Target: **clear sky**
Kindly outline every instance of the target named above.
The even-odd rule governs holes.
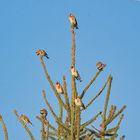
[[[19,113],[22,113],[28,116],[34,125],[34,127],[30,127],[37,140],[40,140],[40,132],[41,126],[35,116],[39,114],[40,107],[46,107],[41,95],[42,88],[46,90],[48,99],[57,112],[57,106],[58,106],[52,90],[45,78],[39,59],[35,53],[37,49],[45,49],[50,57],[50,60],[45,60],[47,67],[52,79],[54,82],[59,81],[62,83],[62,75],[65,74],[68,82],[69,95],[70,93],[70,74],[69,70],[71,63],[71,41],[70,24],[68,20],[69,13],[72,13],[76,15],[79,25],[79,30],[76,31],[76,66],[83,80],[82,84],[77,82],[79,94],[97,70],[95,65],[97,61],[102,61],[106,63],[107,67],[98,78],[95,83],[89,90],[83,101],[85,104],[93,96],[94,96],[105,81],[110,73],[113,75],[113,80],[110,104],[114,104],[118,106],[118,109],[125,104],[127,105],[127,109],[125,111],[125,117],[123,121],[119,132],[126,135],[126,140],[135,140],[138,138],[140,122],[139,124],[140,113],[139,109],[140,103],[140,95],[139,91],[140,81],[140,76],[139,72],[140,66],[139,62],[140,58],[140,0],[95,0],[77,1],[73,0],[69,1],[39,0],[1,0],[0,3],[0,85],[0,113],[3,117],[8,128],[10,140],[29,140],[29,137],[19,123],[12,111],[13,109],[17,109]],[[89,119],[100,110],[102,110],[103,106],[105,92],[88,110],[87,113],[83,113],[83,122]],[[0,140],[3,140],[3,133],[0,125]],[[49,114],[48,119],[54,124],[51,115]]]

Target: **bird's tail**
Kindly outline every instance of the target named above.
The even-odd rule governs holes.
[[[46,54],[46,58],[49,59],[49,58]]]
[[[81,77],[80,78],[79,76],[75,78],[81,82],[82,82],[82,81]]]
[[[79,29],[77,25],[76,28],[77,29]]]
[[[82,104],[83,109],[85,110],[86,108],[84,104]]]
[[[30,121],[29,123],[33,126],[33,125]]]

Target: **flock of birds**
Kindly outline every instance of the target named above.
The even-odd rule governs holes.
[[[69,20],[71,24],[71,29],[72,29],[71,31],[73,32],[75,27],[77,30],[78,28],[78,24],[75,16],[71,14],[69,16]],[[73,77],[81,82],[82,82],[80,75],[77,69],[73,66],[72,65],[70,70],[71,74]],[[36,55],[39,55],[42,60],[43,57],[47,57],[45,58],[49,59],[49,57],[45,50],[40,50],[40,49],[36,51]],[[22,114],[21,115],[18,119],[23,121],[25,125],[27,124],[31,124],[32,126],[32,124],[28,117]],[[64,94],[63,88],[61,84],[58,82],[57,81],[55,85],[56,91],[60,94]],[[78,97],[75,100],[75,105],[79,107],[83,107],[84,110],[85,108],[85,107],[83,103],[80,98],[80,96],[76,96]],[[98,62],[96,65],[97,69],[101,71],[105,68],[103,67],[107,67],[105,66],[107,65],[101,62]],[[45,109],[41,109],[40,111],[41,117],[45,118],[46,119],[47,114],[47,110]]]

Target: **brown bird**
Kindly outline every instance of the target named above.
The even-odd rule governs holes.
[[[75,77],[75,78],[81,82],[82,82],[80,75],[76,69],[73,67],[75,66],[71,66],[71,75]]]
[[[32,124],[28,117],[22,114],[21,115],[19,118],[21,120],[26,124],[31,124],[32,126]]]
[[[99,62],[97,63],[96,64],[98,70],[103,70],[106,66],[107,65],[101,62]]]
[[[46,119],[47,114],[48,114],[47,110],[43,108],[43,109],[40,110],[40,114],[42,118]]]
[[[55,86],[58,93],[63,94],[63,92],[64,94],[63,89],[60,83],[58,82],[57,81]]]
[[[76,100],[75,98],[75,105],[80,107],[84,107],[82,108],[85,109],[85,106],[81,100],[80,96],[77,96]]]
[[[49,58],[47,54],[44,50],[37,50],[36,53],[38,56],[39,54],[41,58],[44,57],[46,57],[48,60]]]
[[[78,28],[78,24],[75,16],[71,14],[69,16],[69,20],[71,24],[71,26],[74,30],[74,26],[77,30]]]

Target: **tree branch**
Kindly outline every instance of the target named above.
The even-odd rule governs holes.
[[[62,100],[60,96],[57,92],[55,87],[50,77],[50,76],[47,71],[43,58],[40,58],[41,62],[43,68],[47,79],[55,94],[57,98],[59,103],[63,105],[66,110],[67,110],[66,106]]]
[[[86,92],[96,79],[101,72],[102,71],[98,71],[88,84],[85,88],[80,96],[81,100],[83,98]]]
[[[29,128],[27,127],[23,121],[19,119],[19,116],[17,111],[15,110],[13,111],[16,116],[26,131],[29,135],[31,139],[31,140],[35,140],[35,139]]]
[[[110,75],[107,80],[103,86],[100,90],[88,103],[85,107],[86,108],[81,110],[84,110],[92,104],[101,94],[105,88],[110,78]]]
[[[2,117],[2,115],[0,115],[0,121],[2,124],[3,129],[4,133],[5,140],[8,140],[8,134],[6,126]]]

